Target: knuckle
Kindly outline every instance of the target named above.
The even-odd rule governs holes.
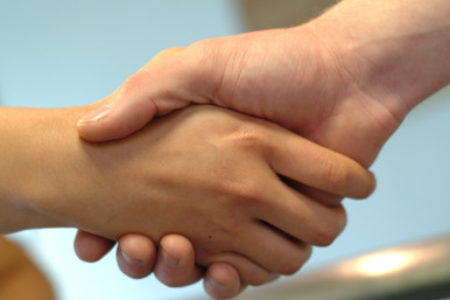
[[[376,180],[375,175],[371,172],[369,171],[367,174],[367,178],[365,184],[362,185],[362,189],[361,194],[356,198],[363,199],[368,197],[375,191],[376,187]]]
[[[162,60],[168,58],[173,55],[184,49],[183,47],[170,47],[172,48],[167,48],[159,52],[154,56],[152,60],[153,62]]]
[[[287,275],[292,275],[299,271],[303,265],[304,265],[305,261],[301,260],[296,261],[294,260],[292,261],[280,270],[280,274]]]
[[[179,50],[180,50],[180,48],[174,47],[171,47],[167,48],[158,52],[155,57],[160,56],[158,55],[163,55],[170,54]]]
[[[285,263],[282,269],[279,270],[279,273],[285,275],[292,275],[296,273],[303,267],[306,262],[310,257],[312,252],[312,247],[309,245],[303,244],[295,256]]]
[[[211,44],[209,39],[203,39],[194,42],[187,47],[187,48],[189,51],[193,51],[196,53],[200,52],[201,53],[208,50],[210,47],[209,45]]]
[[[323,222],[316,228],[314,244],[318,246],[328,246],[333,243],[346,226],[347,220],[347,216],[344,208],[341,205],[336,207],[328,208],[333,211],[331,217],[327,218],[327,222]]]
[[[264,135],[261,130],[260,130],[255,126],[242,126],[232,134],[228,137],[232,145],[241,149],[256,149],[260,147],[265,144],[265,139]]]
[[[259,145],[264,142],[261,134],[255,130],[239,124],[236,124],[221,130],[223,134],[216,146],[219,148],[220,161],[216,161],[208,170],[215,175],[209,177],[208,182],[210,189],[217,192],[239,206],[246,206],[256,204],[260,205],[266,197],[267,178],[265,173],[261,172],[253,172],[255,168],[261,169],[263,167],[260,160],[263,155],[262,149]]]
[[[207,228],[207,234],[203,235],[202,241],[203,240],[209,248],[207,250],[215,251],[222,246],[229,241],[230,237],[236,236],[239,232],[240,229],[247,225],[246,218],[236,206],[228,206],[228,209],[221,214],[226,216],[226,218],[216,218],[213,220],[205,223],[205,228]]]
[[[255,274],[255,276],[252,276],[248,278],[245,278],[245,282],[252,286],[260,286],[268,282],[270,278],[270,274],[267,272],[261,273],[263,272]]]
[[[137,89],[138,90],[142,88],[142,87],[145,83],[145,75],[142,71],[138,71],[126,79],[124,83],[119,87],[118,93],[123,97],[129,97],[129,95],[133,95]]]
[[[174,275],[173,275],[162,278],[158,278],[162,283],[169,287],[178,287],[182,285],[178,281],[175,277]]]
[[[220,47],[221,43],[221,39],[216,38],[212,38],[210,39],[205,39],[199,40],[189,45],[186,49],[197,55],[206,56],[210,56],[217,53],[214,52],[218,50],[222,47]]]
[[[331,230],[325,229],[319,230],[321,231],[316,232],[315,240],[315,245],[323,247],[331,245],[337,236],[338,235],[334,235]]]
[[[225,163],[226,164],[216,166],[215,168],[210,170],[215,174],[203,184],[206,188],[217,195],[221,195],[221,199],[226,199],[226,205],[231,206],[235,205],[238,208],[255,204],[262,204],[262,200],[265,199],[264,184],[263,180],[257,175],[248,172],[245,167],[241,168]]]
[[[201,69],[203,74],[212,74],[206,71],[203,67],[212,66],[216,66],[217,68],[218,63],[216,58],[221,56],[219,52],[221,48],[219,44],[217,38],[214,42],[212,39],[203,39],[205,40],[200,40],[193,43],[185,48],[187,56],[191,58],[195,63],[195,67]]]
[[[327,178],[329,184],[333,189],[337,189],[339,188],[347,182],[348,176],[347,170],[341,166],[341,164],[335,161],[327,161],[325,166],[326,170],[326,180]]]
[[[249,218],[245,213],[248,209],[254,206],[259,206],[263,204],[261,193],[255,186],[254,184],[245,184],[245,183],[232,180],[222,180],[213,184],[212,190],[214,194],[219,195],[216,199],[219,203],[216,205],[222,207],[221,215],[226,215],[226,218],[213,218],[206,224],[210,232],[220,233],[221,235],[234,236],[238,233],[239,229],[246,223]]]
[[[234,184],[231,189],[231,196],[239,203],[243,206],[254,205],[260,205],[264,196],[263,193],[263,187],[254,180],[243,180]]]

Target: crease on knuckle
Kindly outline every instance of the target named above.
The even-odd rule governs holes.
[[[350,175],[348,169],[341,163],[335,160],[326,160],[324,163],[325,172],[325,176],[326,182],[330,191],[338,192],[344,190],[348,183]]]

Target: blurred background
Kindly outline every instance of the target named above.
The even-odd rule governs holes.
[[[200,39],[234,34],[250,30],[293,25],[309,19],[334,1],[214,0],[188,0],[184,1],[166,0],[98,1],[82,0],[77,1],[57,0],[17,0],[0,2],[0,104],[9,106],[62,107],[91,103],[109,94],[129,76],[164,48],[187,45]],[[350,220],[345,231],[332,246],[315,250],[305,269],[310,269],[374,249],[446,234],[450,231],[450,203],[448,194],[450,154],[450,88],[447,87],[416,108],[386,145],[372,168],[378,179],[378,188],[374,195],[365,201],[345,200]],[[71,229],[25,231],[9,237],[22,245],[49,277],[60,300],[88,299],[152,299],[156,300],[179,299],[204,295],[200,284],[178,289],[167,288],[151,277],[140,280],[130,279],[120,273],[112,252],[100,263],[87,264],[77,260],[72,247],[75,231]]]

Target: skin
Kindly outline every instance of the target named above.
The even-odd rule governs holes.
[[[315,144],[275,124],[216,107],[203,105],[189,108],[158,120],[126,139],[102,144],[90,144],[80,140],[73,126],[75,120],[87,111],[87,107],[48,110],[42,109],[0,108],[2,124],[0,131],[3,146],[0,151],[1,169],[11,171],[2,173],[0,180],[0,231],[4,233],[30,228],[56,226],[76,227],[114,241],[130,231],[140,233],[156,241],[172,233],[188,236],[195,251],[195,262],[203,268],[216,261],[233,265],[245,281],[256,285],[268,280],[270,273],[291,274],[297,271],[309,257],[312,245],[328,245],[346,225],[346,215],[342,206],[326,206],[297,191],[281,179],[285,178],[340,196],[366,197],[374,188],[373,175],[354,161],[342,155]]]
[[[4,300],[25,299],[48,300],[52,300],[56,299],[55,294],[48,279],[44,275],[40,269],[35,265],[21,248],[4,238],[0,236],[0,249],[1,253],[0,260],[0,298]]]
[[[83,118],[78,125],[80,134],[85,140],[98,141],[121,138],[141,127],[156,115],[165,114],[193,103],[209,103],[230,108],[240,112],[271,120],[313,141],[350,157],[367,167],[373,162],[384,144],[415,105],[450,82],[450,3],[445,0],[426,2],[419,0],[380,1],[358,0],[345,0],[318,18],[304,25],[292,28],[263,31],[228,37],[201,41],[183,49],[173,49],[162,53],[156,61],[151,62],[131,77],[106,101],[110,109],[98,119]],[[301,191],[329,204],[337,203],[339,199],[307,188]],[[234,277],[234,285],[228,291],[211,293],[217,298],[225,298],[236,295],[240,281]],[[130,252],[132,247],[125,242],[120,246]]]

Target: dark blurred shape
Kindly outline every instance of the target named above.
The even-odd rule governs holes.
[[[450,299],[450,235],[439,238],[395,247],[373,252],[345,260],[308,272],[304,272],[297,276],[244,292],[237,300],[373,300],[423,300]]]
[[[28,257],[21,248],[4,238],[0,236],[0,299],[3,300],[32,300],[54,300],[55,298],[52,288],[48,280],[33,262]]]
[[[295,26],[305,22],[313,18],[318,15],[330,6],[338,2],[335,0],[241,0],[242,6],[249,30],[259,30],[264,29]]]
[[[450,296],[450,236],[382,250],[346,260],[299,276],[267,287],[262,287],[244,294],[240,300],[266,300],[272,299],[287,300],[330,300],[395,300],[399,299],[420,300],[442,299]]]

